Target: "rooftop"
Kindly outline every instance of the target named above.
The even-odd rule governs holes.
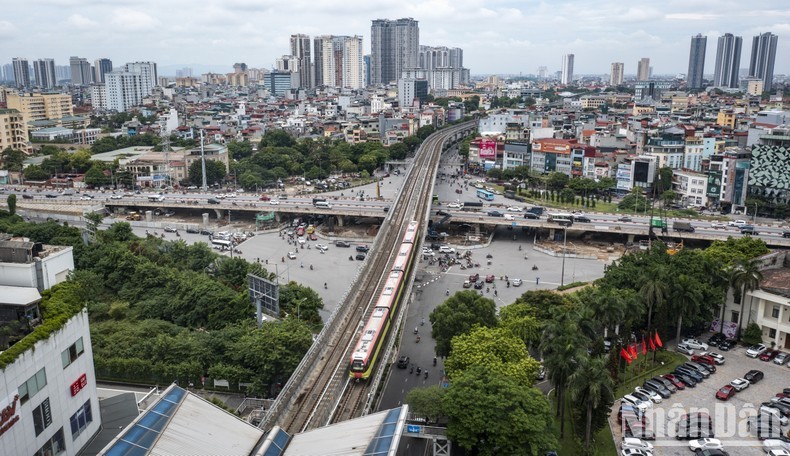
[[[11,305],[26,306],[40,301],[42,297],[36,288],[32,287],[24,287],[6,286],[0,285],[0,305]]]
[[[768,292],[786,297],[790,297],[790,268],[781,268],[777,269],[762,270],[763,278],[760,284],[761,289]]]

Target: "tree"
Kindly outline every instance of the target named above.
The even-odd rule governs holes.
[[[762,343],[762,330],[757,323],[752,322],[748,324],[745,330],[744,330],[742,339],[745,344],[750,345],[754,345]]]
[[[438,356],[448,356],[451,351],[451,340],[456,336],[468,333],[474,325],[493,327],[497,325],[495,301],[483,297],[473,291],[462,291],[454,294],[434,309],[429,316],[432,327],[432,336],[436,342],[436,352]]]
[[[23,174],[26,181],[47,181],[50,177],[50,173],[45,170],[39,165],[31,165],[24,169]]]
[[[656,183],[657,193],[661,194],[672,189],[672,184],[673,170],[668,167],[663,167],[659,169],[658,176],[658,180]]]
[[[564,437],[565,394],[569,383],[570,376],[576,371],[577,361],[585,344],[572,313],[562,312],[555,312],[555,318],[547,324],[540,348],[549,379],[557,392],[557,414],[560,418],[560,438]]]
[[[260,149],[263,149],[267,147],[293,147],[296,143],[293,137],[285,131],[280,129],[272,129],[265,133],[260,142]]]
[[[469,369],[473,366],[482,366],[487,370],[513,379],[524,385],[532,385],[538,373],[539,363],[531,357],[522,341],[505,328],[488,328],[476,326],[467,334],[462,334],[453,338],[451,354],[445,363],[448,375],[452,379],[458,373]]]
[[[16,211],[16,196],[15,194],[11,194],[7,197],[7,201],[8,211],[12,216],[15,215]]]
[[[443,407],[443,398],[447,390],[439,385],[432,385],[428,387],[418,387],[410,390],[406,395],[403,401],[409,405],[411,410],[415,415],[424,417],[433,422],[437,422],[440,417],[447,415]]]
[[[9,148],[4,149],[1,156],[4,169],[17,172],[22,171],[23,167],[23,163],[26,158],[26,154],[21,150]]]
[[[247,140],[239,142],[240,141],[231,141],[228,145],[228,150],[231,158],[235,160],[240,160],[249,157],[252,153],[252,144]]]
[[[102,186],[107,185],[111,182],[111,177],[106,175],[102,165],[98,164],[94,164],[85,174],[84,179],[85,184],[92,187],[97,188]]]
[[[668,295],[669,291],[665,281],[664,275],[654,268],[651,273],[646,275],[643,279],[643,284],[639,290],[639,294],[642,298],[644,303],[647,307],[648,311],[647,330],[651,331],[653,309],[661,306]]]
[[[206,159],[206,180],[208,185],[212,185],[221,182],[224,178],[226,174],[226,169],[224,164],[219,161]],[[202,185],[202,169],[201,160],[195,160],[190,166],[188,171],[189,181],[194,185]]]
[[[584,355],[580,358],[577,369],[569,378],[569,387],[575,404],[584,405],[585,411],[585,423],[584,446],[588,451],[591,446],[591,440],[593,429],[593,411],[601,407],[608,408],[613,402],[614,396],[612,379],[609,375],[605,357],[592,357]]]
[[[732,269],[730,276],[730,284],[735,290],[736,295],[741,304],[738,318],[737,327],[740,332],[744,308],[744,304],[746,293],[757,289],[763,278],[760,268],[760,263],[756,260],[739,260]],[[754,300],[752,295],[750,301],[749,314],[751,311],[751,300]],[[746,325],[751,322],[750,316]]]
[[[465,371],[454,378],[442,401],[443,407],[449,417],[447,433],[452,440],[472,454],[485,455],[505,454],[510,455],[533,455],[542,454],[556,447],[556,441],[551,430],[551,420],[549,406],[543,394],[536,388],[519,384],[516,380],[492,372],[482,367],[477,366]]]
[[[521,339],[524,344],[528,347],[535,346],[539,343],[541,335],[541,324],[534,315],[533,309],[530,306],[523,303],[515,303],[501,308],[499,313],[501,326],[509,330],[512,334]]]
[[[673,308],[673,312],[678,316],[676,338],[676,343],[680,343],[683,317],[686,314],[695,314],[699,309],[703,299],[703,295],[700,289],[700,284],[685,274],[680,274],[670,287],[670,301]]]
[[[546,184],[549,190],[558,191],[562,190],[568,184],[569,178],[566,174],[558,172],[551,172],[546,179]]]

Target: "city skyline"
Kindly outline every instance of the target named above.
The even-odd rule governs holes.
[[[718,2],[714,11],[705,2],[669,0],[660,10],[644,0],[624,4],[612,1],[597,2],[594,6],[578,1],[538,2],[463,0],[450,4],[445,1],[384,1],[371,4],[358,0],[342,2],[311,2],[296,0],[283,9],[264,1],[234,0],[206,6],[199,11],[178,0],[164,3],[119,1],[108,5],[94,0],[33,0],[7,5],[0,23],[0,39],[4,40],[0,61],[9,64],[14,57],[25,57],[29,62],[52,57],[58,66],[68,64],[69,56],[80,56],[92,61],[103,56],[116,61],[156,61],[162,68],[199,67],[200,71],[230,69],[234,62],[246,62],[250,67],[273,68],[275,59],[289,52],[291,34],[315,35],[362,36],[364,53],[371,53],[371,22],[376,19],[412,18],[420,23],[420,44],[464,48],[465,66],[474,74],[533,74],[539,66],[546,66],[551,73],[561,70],[562,55],[575,54],[574,74],[608,74],[611,61],[625,62],[625,75],[636,74],[636,61],[648,56],[656,74],[687,73],[689,38],[699,33],[710,38],[709,45],[726,32],[744,38],[743,56],[750,56],[752,37],[769,32],[778,35],[777,56],[785,55],[782,48],[790,37],[790,10],[776,10],[775,2],[758,0],[747,5],[729,0]],[[777,59],[773,74],[790,74],[790,62]],[[714,68],[715,50],[707,51],[705,68]],[[32,6],[39,13],[29,15]]]

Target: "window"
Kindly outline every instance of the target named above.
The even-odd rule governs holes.
[[[20,398],[20,404],[23,404],[32,398],[42,389],[47,385],[47,379],[45,371],[45,368],[41,368],[37,373],[29,378],[26,382],[19,386],[18,390]]]
[[[81,336],[75,343],[68,348],[62,352],[62,360],[64,369],[74,362],[78,357],[84,353],[83,340]]]
[[[775,318],[779,318],[779,312],[780,310],[778,306],[774,306],[772,310],[772,317]]]
[[[92,422],[92,414],[90,400],[88,400],[75,414],[71,416],[70,421],[73,440],[86,429],[88,424]]]
[[[63,430],[62,426],[39,450],[34,453],[34,456],[55,456],[61,454],[66,450]]]
[[[769,337],[771,338],[775,338],[776,336],[777,330],[774,328],[770,328],[769,331]]]
[[[52,417],[49,399],[47,397],[39,406],[34,409],[32,413],[33,417],[34,424],[34,428],[36,436],[40,435],[52,422]]]
[[[737,324],[739,317],[739,312],[737,311],[733,311],[731,317],[731,322],[736,322]]]

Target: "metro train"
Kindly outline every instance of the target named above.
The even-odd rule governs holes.
[[[415,221],[410,221],[398,249],[398,254],[391,268],[383,289],[377,298],[375,306],[357,342],[349,364],[349,377],[356,379],[369,379],[391,327],[393,316],[397,314],[397,310],[406,284],[406,278],[409,274],[414,256],[413,252],[418,234],[419,223]]]

